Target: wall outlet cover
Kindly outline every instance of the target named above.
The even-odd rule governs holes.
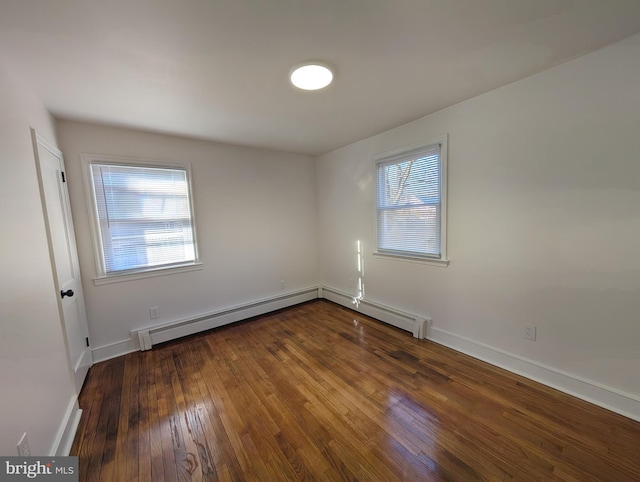
[[[524,338],[531,341],[536,341],[537,333],[537,327],[533,325],[526,325],[524,329],[523,335],[523,339]]]

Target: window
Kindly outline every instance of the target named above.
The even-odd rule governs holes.
[[[143,163],[130,163],[119,160],[90,159],[88,163],[93,199],[96,246],[99,256],[99,277],[103,277],[152,271],[167,268],[194,265],[198,262],[190,192],[189,172],[187,168]]]
[[[377,254],[382,254],[436,261],[446,262],[446,137],[437,141],[407,150],[393,152],[376,160],[377,188]]]

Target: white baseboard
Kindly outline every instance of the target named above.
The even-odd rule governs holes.
[[[427,338],[435,342],[545,385],[630,418],[640,422],[640,398],[601,384],[534,361],[435,327],[431,327],[429,331]]]
[[[281,295],[263,299],[195,317],[184,320],[177,320],[167,324],[132,331],[132,339],[146,340],[144,348],[150,349],[152,345],[165,342],[211,329],[292,306],[304,302],[318,298],[318,287],[306,288],[308,289],[288,293]]]
[[[325,286],[323,286],[319,291],[321,297],[391,325],[412,333],[415,338],[425,338],[428,326],[431,324],[431,319],[407,313],[392,307],[368,300],[360,299],[357,305],[353,302],[353,296],[339,290]]]
[[[77,396],[74,395],[71,399],[53,444],[50,451],[50,456],[68,456],[70,452],[77,430],[81,417],[82,411],[79,407],[77,399]]]
[[[428,326],[426,338],[437,343],[545,385],[640,422],[640,398],[601,384],[505,351],[438,328],[431,325],[431,320],[425,317]],[[320,290],[322,297],[353,310],[406,330],[412,331],[408,321],[413,318],[420,319],[418,315],[413,315],[394,308],[363,300],[358,307],[352,303],[352,296],[324,285]]]
[[[92,348],[93,364],[121,356],[130,353],[140,350],[139,348],[133,339],[128,339],[98,347]]]
[[[318,298],[318,287],[311,287],[306,289],[295,291],[216,311],[185,319],[177,320],[167,323],[132,330],[130,339],[120,341],[94,348],[92,351],[94,363],[114,358],[143,349],[150,349],[153,345],[204,331],[274,311]]]
[[[140,350],[139,339],[150,340],[149,348],[155,344],[225,325],[318,298],[323,298],[412,333],[417,338],[426,338],[430,340],[571,395],[640,422],[640,398],[537,362],[432,326],[430,318],[405,312],[398,309],[368,300],[361,300],[357,307],[353,302],[353,297],[347,293],[327,286],[321,286],[264,299],[186,320],[177,320],[172,323],[132,330],[132,338],[93,349],[94,363]]]

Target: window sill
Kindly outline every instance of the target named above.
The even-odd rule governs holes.
[[[436,266],[441,267],[445,267],[449,266],[450,261],[445,259],[430,258],[424,257],[401,255],[397,255],[385,253],[374,252],[372,256],[376,257],[390,259],[400,261],[420,264]]]
[[[200,261],[192,264],[187,265],[163,268],[152,269],[145,271],[138,272],[119,275],[111,275],[94,278],[94,285],[98,286],[113,283],[130,281],[147,278],[181,273],[199,270],[203,269],[203,265]]]

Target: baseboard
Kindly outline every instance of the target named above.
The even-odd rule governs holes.
[[[128,339],[97,347],[92,349],[93,362],[94,364],[134,352],[139,350],[139,346],[135,343],[133,339]]]
[[[323,298],[412,333],[416,338],[425,338],[486,362],[635,420],[640,421],[640,398],[537,362],[432,326],[429,317],[409,313],[371,300],[360,300],[357,306],[353,301],[353,296],[334,288],[321,286],[260,300],[185,320],[179,320],[159,326],[147,327],[132,331],[132,338],[93,349],[94,362],[102,361],[136,351],[141,349],[140,340],[149,348],[155,344],[225,325],[318,298]]]
[[[640,422],[640,398],[624,392],[543,364],[432,326],[430,318],[424,317],[428,325],[426,338],[437,343],[545,385]],[[353,297],[333,288],[323,286],[320,291],[322,297],[353,310],[406,330],[411,331],[408,321],[413,318],[420,319],[418,315],[413,315],[394,308],[362,299],[357,307],[353,302]]]
[[[50,451],[50,456],[68,456],[70,452],[77,430],[81,417],[82,411],[79,407],[77,399],[77,396],[74,395],[71,399],[62,422]]]
[[[331,287],[323,286],[319,292],[321,297],[328,300],[396,327],[412,333],[415,338],[425,338],[427,331],[427,327],[432,323],[429,318],[407,313],[395,308],[369,300],[359,300],[357,304],[353,301],[354,297],[346,293]]]
[[[421,319],[390,307],[364,300],[356,307],[352,304],[353,297],[347,293],[328,287],[312,287],[307,289],[269,298],[190,318],[163,324],[135,329],[130,332],[132,338],[93,348],[92,352],[94,363],[104,361],[136,351],[149,349],[155,344],[204,331],[238,321],[263,314],[314,299],[324,298],[410,332],[420,338],[424,338],[426,331],[426,327],[430,320]]]
[[[491,364],[545,385],[640,422],[640,398],[623,392],[543,364],[502,350],[432,326],[429,331],[427,339]]]
[[[132,331],[132,339],[144,340],[144,345],[140,349],[149,349],[153,345],[190,335],[278,310],[318,298],[318,286],[267,298],[209,313],[183,320],[177,320],[167,324]]]
[[[318,287],[311,287],[306,289],[294,291],[280,295],[262,299],[185,319],[175,320],[169,323],[135,329],[130,332],[132,338],[93,348],[92,352],[94,363],[104,361],[143,349],[150,349],[152,345],[172,340],[264,314],[318,298]]]

